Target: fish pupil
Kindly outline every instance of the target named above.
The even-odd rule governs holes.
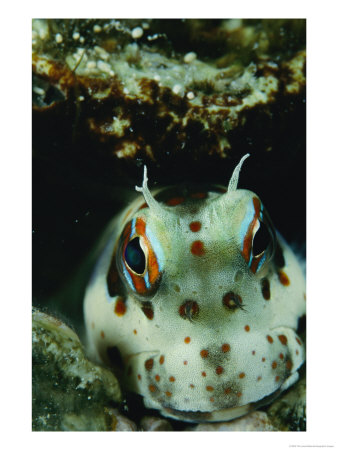
[[[146,262],[144,252],[140,245],[140,241],[139,237],[136,237],[127,244],[124,255],[125,261],[130,268],[132,270],[136,273],[140,275],[144,273]]]
[[[271,237],[268,229],[264,222],[260,222],[260,226],[256,233],[254,237],[253,244],[253,256],[257,256],[261,254],[262,252],[266,250],[270,243],[271,239]]]

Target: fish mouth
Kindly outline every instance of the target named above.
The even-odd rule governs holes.
[[[129,358],[123,379],[127,389],[143,396],[146,407],[158,410],[164,416],[179,420],[198,423],[208,422],[227,421],[245,415],[255,408],[251,403],[241,403],[242,391],[235,381],[228,382],[224,380],[209,385],[204,379],[204,372],[202,372],[203,386],[199,386],[197,378],[190,380],[188,373],[186,378],[180,376],[183,372],[172,372],[164,366],[168,356],[164,357],[159,351],[137,353]],[[182,371],[188,366],[182,365]]]
[[[164,407],[161,412],[164,416],[177,420],[181,420],[187,422],[197,423],[214,422],[224,422],[236,419],[248,414],[253,411],[274,401],[284,390],[283,387],[278,390],[258,401],[244,405],[227,408],[223,408],[218,410],[208,412],[198,411],[188,411],[173,409],[175,408]]]
[[[182,411],[171,408],[165,408],[160,412],[165,416],[177,420],[181,420],[187,422],[197,423],[214,422],[222,422],[227,421],[243,416],[247,414],[255,409],[251,403],[247,405],[239,406],[240,407],[227,408],[210,412],[194,411]]]
[[[296,381],[297,369],[303,363],[302,345],[295,333],[283,327],[276,329],[266,337],[259,334],[253,342],[258,346],[264,344],[263,350],[269,351],[273,341],[276,347],[269,361],[265,363],[266,357],[257,358],[256,352],[248,350],[254,363],[253,370],[245,370],[248,366],[244,357],[248,352],[245,346],[236,346],[236,342],[227,343],[228,339],[224,338],[215,343],[208,344],[205,339],[203,350],[189,338],[185,338],[183,347],[172,345],[172,351],[168,353],[167,348],[137,353],[126,358],[126,370],[123,379],[128,390],[135,392],[143,396],[145,405],[150,408],[158,409],[162,415],[189,422],[212,422],[227,421],[242,416],[263,405],[271,402],[284,390]],[[288,347],[294,341],[295,345]],[[263,378],[264,382],[258,383]]]

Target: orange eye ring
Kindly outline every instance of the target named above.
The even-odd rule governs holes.
[[[257,197],[253,197],[252,202],[252,211],[249,210],[249,214],[250,220],[246,217],[243,223],[245,232],[243,239],[243,245],[241,253],[251,270],[254,274],[259,271],[267,260],[270,260],[274,253],[276,236],[271,220],[260,201]],[[256,235],[260,239],[263,229],[263,243],[258,241],[258,246],[259,250],[257,250],[257,244],[255,240]]]
[[[162,270],[160,270],[160,265],[146,230],[146,224],[143,218],[138,217],[127,224],[121,236],[119,248],[117,265],[122,278],[127,281],[127,285],[134,292],[143,296],[153,294],[155,289],[158,285],[162,274]],[[158,243],[156,240],[156,247],[158,250]]]

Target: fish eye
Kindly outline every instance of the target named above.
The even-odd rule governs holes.
[[[266,211],[264,209],[259,217],[258,224],[258,228],[257,228],[252,241],[251,257],[249,266],[252,272],[255,273],[259,271],[263,266],[266,262],[270,260],[274,253],[275,245],[275,232],[271,221]]]
[[[255,275],[274,255],[276,239],[276,234],[270,218],[267,212],[257,197],[253,197],[252,204],[249,203],[241,228],[241,246],[242,244],[241,254],[251,270]]]
[[[272,238],[271,234],[267,226],[263,221],[259,221],[259,227],[255,234],[253,239],[252,250],[253,257],[256,257],[263,253],[269,246],[271,242]]]
[[[156,236],[146,222],[143,217],[136,217],[126,224],[121,234],[115,257],[117,269],[125,286],[133,292],[143,298],[143,296],[154,295],[160,284],[163,270],[163,261],[164,259],[162,247]]]
[[[127,245],[124,252],[124,259],[129,268],[138,275],[142,275],[144,273],[146,266],[146,259],[145,254],[140,244],[140,237],[136,237],[130,241]]]

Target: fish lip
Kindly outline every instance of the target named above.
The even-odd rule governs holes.
[[[162,410],[163,415],[178,420],[182,420],[186,422],[200,423],[211,422],[220,422],[229,421],[245,415],[251,412],[256,409],[255,404],[251,403],[247,404],[230,408],[225,408],[212,411],[199,411],[179,410],[167,407]]]
[[[284,389],[280,388],[270,394],[255,402],[233,407],[216,409],[212,411],[202,411],[180,410],[168,407],[162,407],[162,414],[168,417],[178,420],[182,420],[188,422],[200,423],[209,422],[223,422],[232,420],[244,416],[257,409],[273,402],[277,398],[278,398]]]

